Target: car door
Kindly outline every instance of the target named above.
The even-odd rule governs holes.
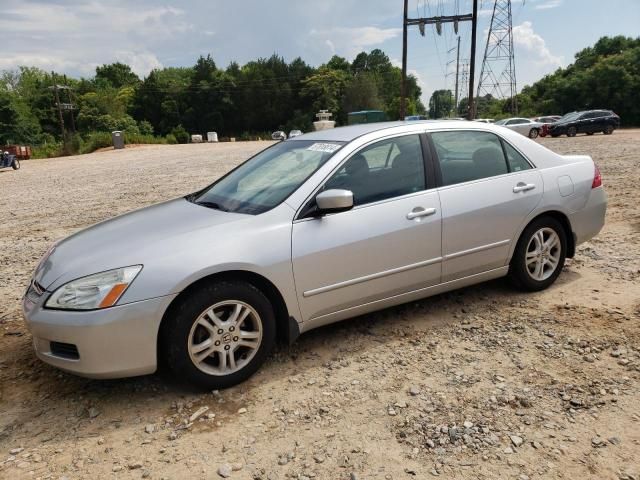
[[[593,125],[594,121],[593,116],[595,115],[591,112],[587,112],[580,116],[576,123],[576,129],[577,133],[587,133],[593,131]]]
[[[292,232],[292,261],[297,294],[304,321],[315,319],[346,311],[355,307],[439,283],[441,274],[441,209],[433,175],[426,175],[423,151],[426,147],[426,139],[418,135],[403,135],[378,141],[365,147],[346,160],[318,190],[343,189],[352,191],[354,195],[354,208],[348,211],[317,217],[295,219]]]
[[[442,242],[443,260],[442,281],[446,282],[503,267],[507,264],[510,248],[524,220],[540,201],[543,194],[542,176],[519,151],[492,132],[466,131],[443,131],[430,133],[430,137],[436,156],[440,185],[439,189],[443,220]]]

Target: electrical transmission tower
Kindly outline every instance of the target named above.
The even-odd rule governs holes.
[[[510,100],[510,109],[513,114],[517,114],[515,61],[514,57],[511,0],[495,0],[491,22],[489,30],[477,93],[478,98],[489,94],[496,98]]]

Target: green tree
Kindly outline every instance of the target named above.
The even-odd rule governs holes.
[[[139,77],[132,71],[130,66],[119,62],[103,65],[96,68],[95,82],[99,84],[102,82],[116,89],[128,86],[133,86],[139,83],[140,81]]]
[[[433,91],[429,103],[429,117],[434,119],[448,117],[453,107],[453,96],[451,90],[445,89]]]

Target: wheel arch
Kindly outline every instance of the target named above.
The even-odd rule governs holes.
[[[202,277],[194,281],[186,287],[174,298],[165,311],[160,324],[157,342],[158,362],[162,360],[159,354],[162,350],[164,338],[164,328],[177,304],[201,286],[207,283],[219,281],[242,281],[250,284],[262,292],[269,300],[273,307],[276,320],[276,336],[277,340],[292,344],[300,333],[298,323],[290,314],[283,296],[275,285],[265,277],[257,273],[245,270],[230,270],[215,273]]]
[[[514,245],[514,250],[523,233],[530,224],[542,217],[550,217],[556,219],[562,225],[566,235],[567,243],[567,249],[566,258],[573,258],[575,254],[576,243],[576,239],[574,234],[568,217],[562,212],[558,210],[550,210],[538,213],[535,217],[531,218],[523,227],[519,233],[518,240]]]

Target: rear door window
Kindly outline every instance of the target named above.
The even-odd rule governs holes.
[[[488,132],[466,131],[451,131],[449,132],[435,132],[430,134],[437,153],[444,186],[492,177],[509,173],[509,168],[502,147],[501,140],[495,135]]]

